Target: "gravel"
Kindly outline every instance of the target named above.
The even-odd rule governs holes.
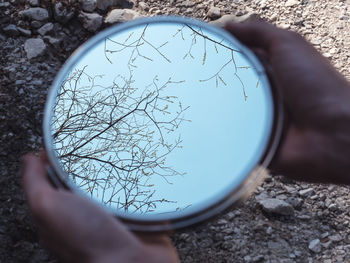
[[[60,2],[59,2],[55,4],[54,9],[54,14],[55,20],[63,24],[66,24],[69,20],[73,18],[74,14],[74,9],[73,9],[70,7],[64,6],[64,4]]]
[[[0,2],[0,158],[0,262],[57,262],[55,258],[41,246],[34,227],[20,186],[19,159],[24,153],[39,150],[42,146],[42,134],[41,129],[42,113],[48,88],[63,63],[76,48],[94,34],[114,23],[119,23],[140,16],[169,15],[184,15],[221,25],[229,19],[244,20],[258,16],[281,27],[296,31],[305,37],[343,74],[350,80],[350,0],[339,1],[291,0],[284,1],[268,0],[235,0],[229,1],[207,0],[175,0],[121,1],[100,0],[92,1],[6,0]],[[198,226],[176,232],[172,237],[182,262],[320,262],[324,263],[343,262],[350,262],[350,196],[349,187],[341,186],[312,184],[292,181],[278,175],[268,176],[247,201],[215,218]],[[272,204],[287,208],[288,214],[266,210]],[[118,14],[112,19],[111,13]],[[40,30],[44,27],[51,30]]]
[[[96,0],[80,0],[82,10],[86,12],[92,12],[96,9],[97,5],[97,4]]]

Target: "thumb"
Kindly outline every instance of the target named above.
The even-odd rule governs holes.
[[[43,157],[39,157],[32,154],[27,154],[21,158],[22,168],[22,180],[24,190],[26,195],[30,202],[38,198],[43,191],[48,191],[53,189],[47,177],[45,166],[45,161]]]

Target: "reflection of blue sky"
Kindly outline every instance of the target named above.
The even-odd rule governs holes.
[[[152,62],[140,56],[132,63],[138,67],[132,67],[132,74],[135,81],[132,86],[143,90],[146,85],[151,84],[156,75],[160,85],[171,77],[173,81],[186,81],[178,84],[169,84],[166,90],[168,95],[178,97],[184,107],[190,106],[183,116],[193,122],[183,122],[173,134],[167,136],[168,140],[175,141],[181,133],[183,148],[174,150],[166,159],[166,165],[186,174],[169,179],[173,184],[166,183],[163,178],[154,175],[149,182],[157,185],[155,199],[164,198],[178,202],[167,206],[159,205],[157,212],[173,211],[178,207],[185,207],[192,204],[191,210],[214,202],[215,196],[240,183],[249,170],[254,167],[265,144],[268,133],[271,128],[272,104],[271,94],[266,87],[255,87],[258,79],[253,69],[238,69],[238,74],[243,81],[248,99],[244,99],[241,83],[234,75],[235,69],[231,63],[221,71],[220,75],[226,85],[219,80],[217,88],[215,78],[205,82],[199,82],[214,75],[231,57],[231,51],[216,45],[218,54],[213,43],[198,36],[197,41],[192,50],[193,59],[189,56],[183,59],[184,55],[188,52],[192,42],[191,32],[187,27],[183,31],[184,41],[180,34],[174,35],[180,26],[168,24],[166,27],[157,24],[149,26],[144,37],[157,48],[167,41],[169,42],[158,50],[169,59],[170,63],[149,45],[145,44],[139,47],[140,54],[152,58]],[[130,73],[127,66],[131,53],[132,48],[127,48],[122,51],[106,55],[113,63],[108,62],[104,53],[105,43],[101,43],[92,50],[75,67],[80,68],[88,65],[85,72],[90,75],[105,75],[95,83],[105,87],[110,86],[118,75],[128,78]],[[235,61],[238,66],[245,66],[249,65],[244,57],[235,52]],[[129,36],[128,32],[118,34],[110,39],[122,42]],[[129,43],[140,36],[144,27],[138,27],[129,39]],[[106,47],[110,50],[119,50],[121,46],[107,40]],[[215,36],[208,32],[204,32],[208,37],[222,41]],[[202,64],[206,46],[206,63]]]

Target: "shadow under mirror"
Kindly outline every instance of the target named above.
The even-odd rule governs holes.
[[[185,22],[171,21],[140,23],[104,35],[73,61],[56,88],[56,97],[52,105],[50,121],[53,149],[70,183],[116,213],[146,217],[157,215],[170,218],[194,213],[211,206],[238,187],[256,166],[266,150],[272,130],[274,110],[272,94],[264,73],[260,73],[256,63],[248,58],[246,51],[237,41],[209,28],[189,21]]]

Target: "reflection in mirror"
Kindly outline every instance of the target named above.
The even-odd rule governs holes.
[[[58,92],[51,125],[55,151],[63,168],[72,182],[94,199],[115,210],[137,214],[160,214],[178,211],[197,210],[214,203],[217,198],[237,187],[258,162],[266,146],[272,125],[273,106],[269,89],[260,84],[259,74],[243,54],[239,47],[218,35],[196,25],[173,23],[152,23],[133,27],[106,37],[81,57],[64,79]]]

